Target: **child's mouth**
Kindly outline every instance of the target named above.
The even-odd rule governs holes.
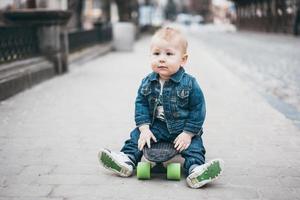
[[[158,66],[159,69],[167,69],[167,67],[165,66]]]

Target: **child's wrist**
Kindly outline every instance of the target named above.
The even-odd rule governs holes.
[[[195,134],[190,132],[185,131],[183,132],[191,137],[191,138],[194,137]]]
[[[147,124],[143,124],[145,125],[141,125],[139,128],[140,132],[142,132],[146,130],[149,130],[149,125]]]

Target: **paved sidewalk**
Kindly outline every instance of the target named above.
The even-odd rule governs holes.
[[[219,157],[224,159],[226,165],[224,176],[216,182],[201,189],[191,189],[187,187],[184,178],[179,182],[166,180],[158,177],[148,181],[138,181],[136,177],[124,178],[116,177],[99,166],[96,152],[102,147],[106,147],[118,151],[134,126],[133,112],[136,91],[142,77],[150,71],[147,57],[149,39],[142,39],[136,44],[134,53],[126,53],[114,52],[80,66],[74,66],[69,74],[47,81],[0,104],[0,200],[90,200],[155,199],[223,200],[242,199],[273,200],[300,199],[300,131],[287,119],[272,107],[249,86],[221,65],[215,56],[207,54],[205,44],[195,38],[190,38],[190,57],[186,69],[197,78],[205,94],[207,103],[207,119],[205,125],[204,141],[207,149],[207,160]]]

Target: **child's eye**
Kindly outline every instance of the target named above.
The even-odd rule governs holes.
[[[159,52],[155,52],[152,54],[158,56],[160,53]]]
[[[167,56],[170,56],[175,55],[173,53],[169,52],[166,53]]]

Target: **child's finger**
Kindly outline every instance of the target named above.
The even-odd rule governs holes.
[[[192,144],[190,143],[188,143],[187,146],[187,148]]]
[[[138,142],[138,149],[141,150],[141,142]]]
[[[145,144],[145,140],[140,140],[138,146],[138,147],[141,152]]]
[[[184,146],[183,144],[183,147],[180,152],[182,152],[182,151],[187,149],[189,146],[189,144],[185,144]]]
[[[140,151],[140,140],[138,140],[138,148]]]
[[[181,153],[184,149],[185,151],[185,147],[183,145],[182,148],[178,151]]]
[[[181,147],[180,152],[184,151],[183,150],[187,149],[188,144],[184,143],[182,146],[182,149]]]
[[[173,143],[176,144],[178,140],[178,136],[177,136],[174,141]]]
[[[179,145],[176,150],[180,152],[180,150],[182,147],[182,145]]]
[[[177,151],[180,151],[181,147],[182,149],[183,143],[180,143],[177,148]]]
[[[152,134],[151,138],[152,138],[154,142],[158,142],[157,141],[156,137]]]
[[[179,144],[179,142],[177,140],[174,146],[174,147],[176,150]]]
[[[151,148],[150,139],[151,138],[147,139],[147,144],[148,148]]]
[[[190,144],[186,144],[184,150],[188,149],[188,148]]]
[[[177,148],[180,148],[182,146],[183,142],[180,140],[178,140],[177,143]]]
[[[140,150],[141,142],[141,137],[138,141],[138,147]]]

